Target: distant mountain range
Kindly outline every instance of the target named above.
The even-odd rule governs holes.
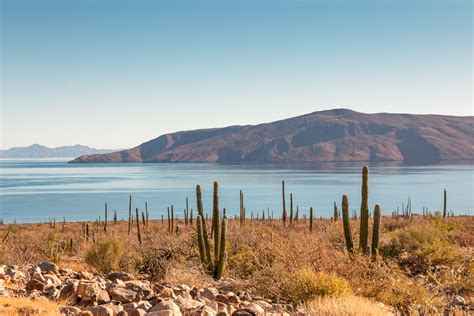
[[[344,109],[322,111],[265,124],[228,127],[177,132],[163,135],[133,148],[106,154],[84,155],[71,161],[76,163],[99,162],[211,162],[230,163],[253,162],[305,162],[328,161],[387,161],[432,162],[444,160],[474,160],[474,116],[462,117],[435,115],[392,114],[386,113],[366,114]]]
[[[34,144],[27,147],[17,147],[11,148],[7,150],[0,150],[0,158],[71,158],[89,154],[103,154],[112,152],[117,150],[111,149],[97,149],[82,145],[66,146],[51,148],[37,144]]]

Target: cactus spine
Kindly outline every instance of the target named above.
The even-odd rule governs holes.
[[[375,204],[374,215],[374,223],[373,227],[372,244],[372,252],[373,256],[377,256],[378,252],[379,240],[380,229],[381,213],[381,209],[379,204]]]
[[[349,204],[347,195],[343,195],[342,202],[342,210],[343,224],[346,247],[349,253],[352,254],[353,252],[353,243],[351,229],[349,215]]]
[[[369,171],[367,166],[364,166],[362,172],[361,204],[360,215],[360,234],[359,247],[363,252],[367,248],[368,240],[368,175]]]
[[[201,189],[200,185],[196,185],[196,195],[197,203],[198,215],[200,215],[202,219],[202,227],[204,243],[204,248],[206,256],[206,262],[211,262],[211,258],[210,249],[207,230],[206,222],[204,221],[204,217],[202,200],[202,196]]]

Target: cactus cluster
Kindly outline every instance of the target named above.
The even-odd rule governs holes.
[[[218,203],[218,184],[216,180],[214,183],[213,196],[213,214],[211,231],[213,232],[214,246],[214,261],[212,261],[209,240],[207,232],[206,222],[203,216],[203,211],[201,190],[199,185],[196,186],[196,192],[198,213],[197,220],[197,241],[201,260],[213,273],[214,278],[219,280],[222,276],[226,259],[225,248],[226,244],[227,220],[225,214],[222,220],[220,220],[220,215]]]
[[[368,245],[368,234],[369,236],[368,227],[369,218],[368,205],[368,167],[364,166],[362,173],[362,200],[361,205],[359,249],[367,255],[377,255],[379,246],[381,213],[380,204],[375,206],[373,218],[374,222],[372,236],[372,244]],[[347,195],[343,195],[342,200],[342,211],[344,235],[346,247],[350,255],[354,254],[354,247],[350,223],[349,212],[349,203]]]

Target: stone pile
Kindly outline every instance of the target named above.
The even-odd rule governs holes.
[[[198,289],[184,284],[180,285],[153,283],[147,280],[137,280],[130,274],[122,272],[113,272],[105,276],[93,274],[85,271],[77,272],[70,269],[60,269],[55,263],[43,262],[24,269],[19,269],[14,266],[0,266],[0,296],[23,296],[33,298],[45,297],[51,300],[62,302],[68,302],[69,306],[61,307],[60,312],[65,315],[123,316],[179,316],[183,315],[198,316],[224,316],[228,315],[243,316],[249,315],[264,316],[303,315],[290,307],[278,304],[255,297],[251,297],[247,292],[241,292],[235,293],[213,287]],[[16,290],[6,289],[5,284],[16,284]]]

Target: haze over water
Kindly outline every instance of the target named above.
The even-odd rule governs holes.
[[[253,165],[232,165],[175,163],[145,164],[69,164],[64,160],[0,160],[0,215],[7,224],[15,220],[19,223],[47,221],[50,217],[60,221],[64,217],[69,221],[94,220],[103,215],[104,203],[108,203],[109,215],[116,209],[119,219],[128,217],[128,197],[132,194],[133,206],[143,210],[147,200],[151,219],[157,219],[166,213],[166,207],[173,203],[177,216],[182,217],[186,196],[189,196],[189,207],[195,209],[195,187],[198,183],[202,186],[205,211],[212,213],[212,181],[219,180],[220,208],[226,208],[231,217],[239,212],[239,190],[243,190],[247,215],[269,209],[278,218],[281,214],[281,181],[285,179],[287,196],[287,208],[289,209],[289,194],[293,192],[295,209],[299,206],[301,214],[308,214],[310,207],[314,207],[316,216],[331,217],[334,200],[339,206],[342,194],[349,194],[350,211],[359,210],[360,204],[361,163],[354,164],[334,163],[319,164]],[[424,206],[433,211],[442,209],[444,187],[448,192],[448,210],[453,210],[457,214],[473,214],[474,199],[473,188],[474,166],[469,164],[454,164],[411,166],[390,163],[370,165],[369,196],[370,210],[377,203],[381,204],[383,214],[389,214],[407,200],[408,195],[412,198],[412,209],[414,213],[421,213]]]

